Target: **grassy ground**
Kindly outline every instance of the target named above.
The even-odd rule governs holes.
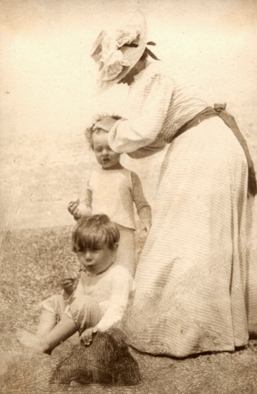
[[[0,311],[1,315],[0,326],[0,381],[1,393],[20,393],[24,394],[73,392],[94,394],[103,393],[138,393],[143,394],[154,393],[212,393],[257,393],[257,349],[253,341],[248,348],[232,353],[226,353],[203,355],[182,360],[176,360],[165,357],[154,357],[131,350],[139,365],[143,381],[135,387],[104,387],[99,385],[81,386],[72,387],[49,384],[49,378],[58,361],[67,356],[71,349],[72,341],[68,341],[53,352],[52,356],[40,355],[34,355],[21,347],[16,339],[15,333],[17,328],[35,329],[39,311],[37,305],[40,300],[58,290],[58,282],[65,262],[76,266],[76,262],[70,248],[70,240],[71,226],[47,229],[25,230],[1,234],[2,243],[0,293]]]

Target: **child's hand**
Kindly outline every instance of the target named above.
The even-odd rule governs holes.
[[[98,330],[96,326],[95,327],[91,327],[85,330],[80,336],[80,342],[85,346],[90,346],[93,340],[93,336],[97,333]]]
[[[88,216],[91,215],[91,209],[85,205],[79,202],[81,201],[78,200],[76,201],[71,201],[68,205],[68,210],[73,216],[75,220],[77,220],[84,216]]]
[[[79,199],[75,201],[70,201],[67,208],[70,214],[73,215],[74,219],[77,220],[79,219],[78,207],[80,203]]]
[[[76,279],[72,278],[63,278],[65,279],[61,280],[61,285],[63,289],[66,294],[66,295],[70,296],[73,292],[75,290],[76,284]]]

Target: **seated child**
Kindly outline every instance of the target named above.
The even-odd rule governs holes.
[[[38,330],[36,335],[23,330],[18,333],[18,338],[22,344],[48,354],[63,341],[78,331],[82,342],[87,346],[92,342],[93,334],[97,332],[103,332],[115,325],[121,320],[126,309],[133,285],[133,279],[124,267],[114,264],[120,235],[118,226],[105,215],[94,215],[79,219],[72,236],[73,250],[77,255],[81,268],[77,286],[72,295],[67,299],[62,295],[54,295],[42,302],[43,309],[41,315]]]
[[[135,253],[135,228],[134,205],[135,205],[141,224],[141,230],[147,234],[151,225],[151,209],[145,198],[140,180],[137,174],[123,167],[120,162],[120,154],[113,151],[108,144],[108,132],[119,118],[114,116],[106,116],[100,116],[91,127],[87,129],[87,138],[89,143],[95,154],[96,159],[100,166],[92,171],[88,180],[85,194],[82,201],[73,201],[69,203],[68,208],[69,212],[77,219],[83,216],[92,214],[103,213],[107,214],[119,227],[120,233],[120,241],[117,259],[117,263],[122,265],[128,269],[132,275],[134,275],[136,262]]]

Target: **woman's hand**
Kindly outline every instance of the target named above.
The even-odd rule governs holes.
[[[90,346],[93,340],[93,336],[97,333],[98,330],[96,326],[95,327],[91,327],[85,330],[80,336],[80,342],[85,346]]]
[[[139,230],[142,235],[147,236],[150,230],[151,226],[151,222],[149,221],[142,221],[140,224]]]

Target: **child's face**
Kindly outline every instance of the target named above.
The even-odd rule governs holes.
[[[115,261],[116,253],[117,246],[115,245],[114,249],[110,249],[108,246],[104,245],[101,248],[97,249],[87,249],[83,251],[79,252],[77,252],[77,254],[79,261],[83,268],[90,272],[97,273],[104,271]]]
[[[108,143],[108,135],[107,133],[103,131],[99,131],[99,132],[93,134],[93,149],[95,153],[97,161],[101,166],[104,169],[112,169],[120,166],[120,154],[117,153],[113,151],[110,147]]]

